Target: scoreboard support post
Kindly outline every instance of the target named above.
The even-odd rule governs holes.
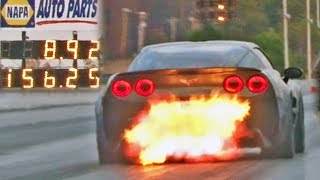
[[[26,31],[22,31],[22,35],[21,33],[22,39],[22,43],[25,44],[27,38],[26,33]],[[25,67],[26,69],[26,59],[23,55],[22,60],[21,69],[22,71]],[[20,88],[23,89],[23,87]]]
[[[24,45],[27,39],[26,31],[22,31],[22,41]],[[22,59],[22,63],[21,67],[22,69],[26,67],[26,60],[24,56]]]
[[[72,34],[73,32],[72,36],[73,34],[73,40],[78,40],[78,35],[77,31],[73,31]],[[77,59],[73,59],[73,68],[76,68],[76,70],[78,66],[78,62]]]
[[[73,59],[73,68],[78,69],[78,59]],[[77,31],[73,31],[72,34],[73,32],[72,36],[73,34],[73,40],[78,40],[78,35]],[[77,86],[76,88],[78,88]]]

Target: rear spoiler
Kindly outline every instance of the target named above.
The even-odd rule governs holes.
[[[177,75],[186,74],[192,74],[199,73],[208,74],[213,73],[228,72],[247,71],[254,71],[261,72],[261,70],[252,68],[248,68],[232,67],[215,67],[213,68],[197,68],[179,69],[166,69],[148,70],[142,71],[126,72],[120,73],[117,75],[122,76],[126,76],[142,74],[159,74],[166,75],[173,74]]]

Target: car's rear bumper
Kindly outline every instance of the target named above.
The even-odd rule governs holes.
[[[280,119],[276,99],[270,94],[264,94],[264,95],[247,98],[241,98],[244,99],[249,100],[251,108],[249,115],[244,122],[245,126],[257,136],[249,140],[248,138],[239,139],[239,144],[243,144],[242,148],[243,147],[255,147],[259,146],[266,147],[270,146],[278,139],[280,131],[279,126]],[[148,107],[148,102],[132,102],[124,100],[120,100],[112,97],[106,97],[102,104],[101,114],[97,114],[97,116],[100,116],[100,123],[98,123],[104,130],[106,137],[109,141],[118,142],[122,140],[123,136],[125,130],[131,128],[134,121],[142,110],[144,110],[147,105]]]

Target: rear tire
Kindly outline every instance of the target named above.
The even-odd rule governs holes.
[[[285,138],[285,141],[281,143],[278,150],[279,152],[278,156],[279,158],[283,158],[290,159],[294,157],[295,153],[295,138],[294,127],[291,123],[290,125],[288,125],[292,127],[288,127],[289,129],[287,134]]]
[[[295,149],[296,153],[304,153],[305,151],[305,131],[304,114],[304,107],[303,100],[302,96],[300,96],[299,101],[299,111],[296,119],[295,134]]]
[[[98,128],[97,131],[97,146],[99,162],[101,165],[106,164],[114,164],[125,163],[124,157],[123,156],[120,150],[122,148],[118,147],[119,148],[114,147],[110,144],[108,142],[105,136],[104,130],[102,128]]]
[[[278,137],[279,141],[276,140],[274,145],[272,147],[263,149],[262,148],[261,157],[266,158],[276,159],[277,158],[283,158],[290,159],[294,157],[295,153],[295,136],[293,123],[290,122],[288,125],[286,132],[285,137]],[[280,139],[285,139],[281,141]],[[292,120],[292,119],[293,118],[289,119]]]
[[[103,130],[101,128],[97,127],[98,128],[97,131],[97,146],[99,162],[101,164],[108,164],[113,163],[112,159],[109,154],[111,152],[107,145],[105,136]]]
[[[284,141],[280,141],[278,148],[280,148],[275,151],[278,152],[278,156],[279,158],[283,158],[290,159],[294,157],[295,153],[295,149],[296,147],[295,143],[296,141],[295,137],[295,132],[294,119],[295,117],[292,109],[291,114],[288,114],[287,125],[286,129],[282,129],[286,132],[284,139]]]

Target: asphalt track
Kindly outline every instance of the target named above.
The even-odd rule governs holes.
[[[305,179],[316,180],[320,179],[320,122],[314,110],[313,96],[305,97],[306,132],[307,152],[303,155],[298,155],[293,159],[283,159],[269,160],[252,158],[229,162],[223,162],[196,164],[170,164],[158,166],[149,166],[145,167],[133,165],[113,165],[99,166],[96,152],[95,133],[95,125],[92,105],[84,105],[80,106],[16,112],[0,113],[0,180],[12,179],[35,180],[67,179],[78,180],[140,179],[196,179],[242,179],[246,180],[250,179],[301,180]]]

